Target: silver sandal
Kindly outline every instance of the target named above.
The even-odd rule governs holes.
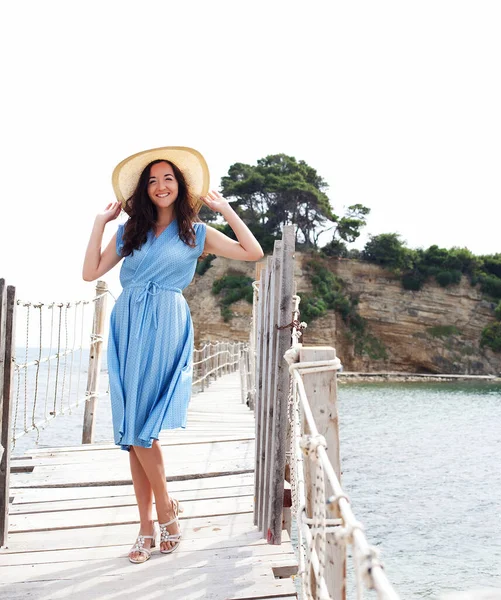
[[[178,516],[179,512],[183,512],[183,509],[180,505],[177,499],[171,499],[174,506],[175,518],[166,523],[162,524],[159,523],[160,533],[160,541],[159,543],[161,547],[162,542],[177,542],[174,546],[167,550],[160,549],[160,552],[164,554],[170,554],[179,546],[181,538],[181,532],[174,534],[170,534],[167,529],[168,526],[174,523],[176,523],[180,531],[180,525]]]
[[[151,549],[155,548],[155,530],[152,535],[145,535],[139,534],[137,538],[135,543],[129,552],[129,561],[135,564],[140,564],[146,562],[150,558],[151,554]],[[138,552],[145,556],[147,557],[143,560],[132,559],[130,555],[133,552]],[[150,549],[144,547],[144,543],[147,538],[152,540],[151,544]]]

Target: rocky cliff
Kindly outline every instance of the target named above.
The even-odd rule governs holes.
[[[399,278],[376,265],[354,260],[333,259],[328,262],[328,268],[345,282],[347,292],[359,298],[358,311],[367,321],[370,330],[386,347],[388,357],[384,360],[373,360],[367,357],[356,356],[345,325],[339,315],[331,311],[310,323],[304,334],[303,343],[333,345],[348,371],[399,371],[423,373],[501,374],[501,354],[479,348],[482,329],[494,319],[494,304],[488,300],[464,278],[459,285],[443,288],[434,283],[428,283],[418,292],[403,290]],[[230,306],[235,315],[228,324],[223,321],[216,296],[211,293],[212,283],[230,270],[235,270],[254,278],[255,265],[217,258],[204,276],[197,276],[185,293],[192,312],[197,343],[206,340],[227,339],[248,340],[252,306],[243,300]],[[305,267],[307,257],[296,252],[295,271],[298,292],[312,290]]]

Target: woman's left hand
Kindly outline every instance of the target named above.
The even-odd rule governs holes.
[[[218,192],[212,189],[205,197],[201,197],[201,199],[205,204],[209,208],[214,211],[221,213],[224,215],[225,211],[231,208],[229,202]]]

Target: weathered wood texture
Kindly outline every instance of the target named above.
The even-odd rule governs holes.
[[[289,382],[289,375],[286,362],[283,357],[291,342],[292,301],[294,285],[293,272],[294,238],[294,227],[286,226],[283,231],[283,239],[275,243],[273,255],[267,259],[266,267],[260,271],[259,301],[257,305],[256,394],[256,495],[255,522],[271,544],[280,544],[283,522],[283,511],[285,468],[285,449],[287,430],[287,417]]]
[[[9,514],[10,459],[11,447],[12,415],[11,391],[13,376],[13,363],[15,339],[16,291],[14,286],[8,286],[5,290],[5,283],[2,279],[2,284],[0,292],[0,302],[2,306],[0,313],[0,331],[3,341],[0,345],[4,348],[1,356],[3,360],[2,378],[0,384],[2,390],[0,394],[1,422],[1,443],[3,450],[0,462],[0,547],[4,546],[7,541]]]
[[[302,374],[305,390],[318,431],[326,440],[328,457],[340,482],[341,478],[340,448],[337,399],[336,371],[328,370],[323,372],[307,373]],[[346,593],[346,551],[344,545],[335,545],[332,536],[327,536],[327,543],[325,557],[325,568],[324,575],[327,587],[332,597],[338,600],[344,600]],[[333,347],[302,347],[299,354],[299,362],[311,362],[333,360],[337,357]],[[316,484],[314,476],[314,466],[310,460],[305,459],[304,463],[306,498],[306,509],[309,516],[313,515],[313,488]],[[329,517],[334,518],[341,518],[337,504]],[[303,427],[305,433],[310,433],[305,420]],[[328,496],[333,493],[333,489],[325,489]]]
[[[3,399],[4,395],[3,391],[4,385],[4,375],[5,353],[5,334],[6,312],[6,304],[7,300],[6,295],[6,287],[4,279],[0,279],[0,464],[2,459],[4,451],[2,429],[3,421]],[[2,489],[0,486],[0,496],[2,493]]]
[[[33,465],[33,472],[13,474],[9,547],[0,552],[0,598],[54,600],[73,597],[83,600],[98,598],[104,600],[147,598],[234,600],[296,598],[295,586],[289,576],[298,570],[292,545],[286,532],[281,546],[268,545],[252,522],[254,482],[254,414],[240,401],[239,374],[232,372],[213,384],[210,390],[192,397],[186,431],[162,432],[161,441],[168,472],[177,476],[168,483],[170,492],[183,503],[184,511],[181,515],[182,543],[174,554],[166,556],[154,550],[152,557],[145,565],[131,565],[126,558],[138,531],[139,521],[132,486],[126,468],[128,454],[111,445],[87,446],[83,448],[39,449],[22,461]]]
[[[82,444],[89,444],[93,442],[95,425],[95,417],[98,399],[97,396],[99,388],[99,376],[101,368],[101,363],[104,329],[106,313],[106,303],[108,287],[106,281],[98,280],[96,287],[96,300],[94,300],[94,313],[89,360],[87,386],[87,397],[85,407],[82,435]]]
[[[276,337],[274,341],[273,364],[275,393],[272,397],[274,404],[274,412],[271,454],[272,456],[270,476],[270,513],[267,537],[269,542],[273,544],[280,544],[283,518],[285,470],[286,462],[286,442],[288,423],[289,371],[284,356],[291,344],[291,324],[293,313],[294,268],[293,261],[295,245],[294,228],[289,226],[284,228],[281,251],[281,259],[280,280],[277,286],[278,294]]]

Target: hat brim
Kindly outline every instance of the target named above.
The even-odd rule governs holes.
[[[182,172],[187,182],[191,199],[195,209],[199,210],[202,204],[200,197],[206,196],[209,190],[209,171],[205,159],[197,150],[187,147],[172,146],[152,149],[140,152],[129,157],[120,162],[115,168],[112,175],[112,185],[118,201],[125,207],[125,203],[132,195],[135,190],[141,174],[147,165],[155,160],[167,160],[175,164]]]

